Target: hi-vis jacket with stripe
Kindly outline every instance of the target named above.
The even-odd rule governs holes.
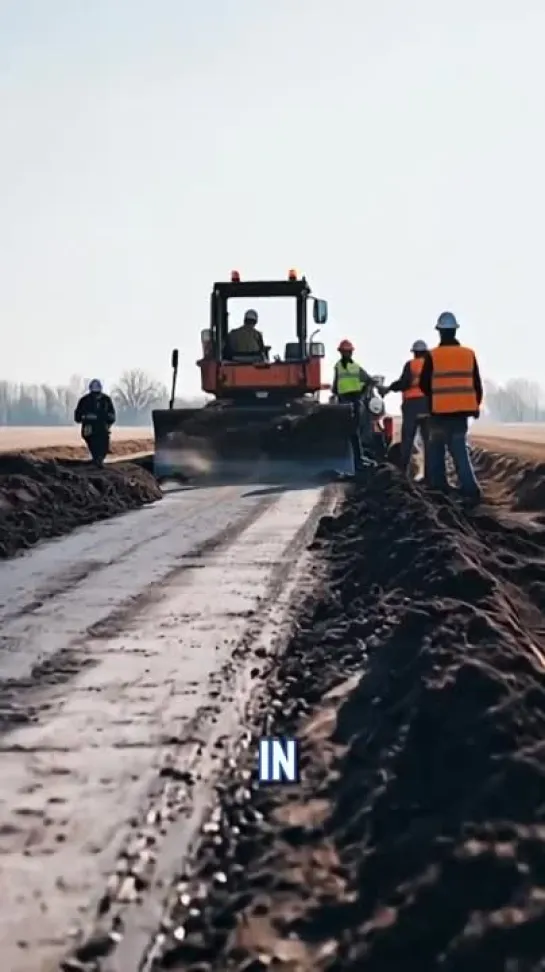
[[[431,414],[437,416],[459,415],[470,416],[478,412],[482,401],[482,384],[474,350],[460,345],[458,341],[441,344],[429,352],[425,359],[420,378],[420,389],[428,396]]]

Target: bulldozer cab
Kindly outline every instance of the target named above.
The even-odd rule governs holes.
[[[215,282],[210,299],[210,327],[201,333],[202,357],[197,363],[201,371],[201,389],[219,399],[265,398],[271,401],[318,393],[322,387],[321,376],[321,360],[326,353],[323,344],[312,340],[320,328],[326,322],[328,314],[327,301],[313,297],[306,278],[298,279],[293,271],[287,280],[263,281],[242,281],[235,270],[229,282]],[[259,352],[241,353],[230,348],[230,300],[240,298],[249,304],[257,298],[290,298],[294,307],[294,339],[285,346],[283,355],[269,361],[269,348],[265,347]],[[311,301],[313,328],[309,341],[309,305]]]
[[[252,353],[244,355],[238,352],[234,355],[229,350],[230,315],[230,300],[240,298],[248,302],[265,298],[291,298],[294,304],[294,340],[286,344],[283,360],[302,360],[312,357],[323,357],[323,345],[316,343],[311,347],[308,342],[308,304],[311,297],[311,289],[305,278],[297,279],[293,271],[287,281],[241,281],[238,273],[234,271],[230,282],[218,282],[214,284],[210,300],[210,329],[202,333],[203,351],[208,342],[208,350],[216,360],[238,360],[242,363],[263,359],[263,355]],[[327,302],[316,298],[312,298],[312,310],[313,322],[319,329],[327,320]]]

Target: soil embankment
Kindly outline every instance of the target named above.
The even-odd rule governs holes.
[[[0,453],[0,559],[8,558],[42,540],[64,535],[77,527],[92,523],[140,507],[161,497],[161,492],[154,478],[143,469],[129,462],[109,465],[101,471],[87,464],[69,461],[76,457],[59,455],[59,450],[43,451],[34,454],[18,453]],[[121,447],[131,445],[124,442]],[[129,452],[139,451],[132,448]]]
[[[370,473],[367,485],[351,489],[339,516],[322,519],[315,542],[317,589],[300,613],[292,641],[271,677],[269,698],[264,701],[255,735],[298,736],[302,745],[301,785],[260,789],[255,779],[256,745],[252,745],[220,789],[221,810],[207,826],[194,871],[181,875],[162,929],[160,955],[153,968],[218,972],[278,969],[294,972],[405,972],[409,966],[421,972],[539,972],[545,964],[545,524],[524,510],[543,509],[543,475],[528,464],[482,451],[475,456],[488,501],[480,510],[465,514],[453,500],[434,501],[390,467]]]

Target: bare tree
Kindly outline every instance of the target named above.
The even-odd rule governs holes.
[[[512,379],[503,386],[499,386],[491,382],[485,382],[485,403],[486,413],[494,420],[502,422],[529,422],[545,420],[545,396],[544,391],[538,383],[523,379]]]
[[[167,392],[165,387],[151,378],[147,373],[140,369],[133,369],[123,373],[119,383],[113,390],[112,394],[118,413],[119,422],[128,425],[137,425],[148,421],[150,410],[155,406],[164,402],[167,396]]]

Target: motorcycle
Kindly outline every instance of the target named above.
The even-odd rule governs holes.
[[[360,434],[364,452],[377,461],[384,461],[387,457],[393,438],[393,418],[387,415],[384,400],[379,390],[385,383],[385,376],[373,376],[372,383],[367,386],[362,396],[362,412],[360,424]]]

